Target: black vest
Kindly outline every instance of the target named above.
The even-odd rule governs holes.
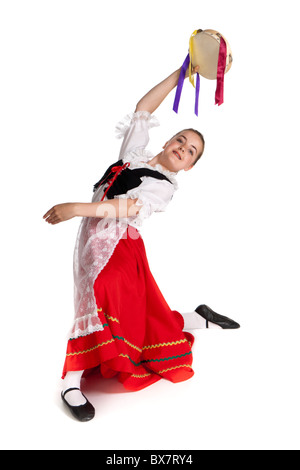
[[[125,194],[130,190],[134,188],[139,186],[142,182],[141,178],[145,176],[149,176],[161,180],[166,180],[172,184],[170,180],[164,175],[158,171],[145,168],[141,168],[135,169],[125,168],[118,176],[112,185],[109,189],[106,195],[108,199],[112,199],[116,196],[120,195]],[[113,175],[112,168],[115,167],[120,167],[124,164],[122,160],[119,160],[118,162],[110,166],[107,170],[103,176],[94,186],[94,193],[98,188],[99,186],[109,182]]]

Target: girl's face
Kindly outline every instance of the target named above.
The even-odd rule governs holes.
[[[182,131],[166,143],[161,154],[161,164],[166,167],[169,171],[176,172],[183,170],[187,171],[192,168],[199,154],[203,149],[203,143],[200,137],[194,131]]]

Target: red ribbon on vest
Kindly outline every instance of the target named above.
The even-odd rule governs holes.
[[[101,200],[102,201],[103,201],[107,194],[109,190],[114,183],[117,178],[122,171],[130,166],[130,165],[129,161],[122,166],[116,166],[111,169],[111,173],[115,173],[115,174],[112,179],[108,181],[108,186]]]
[[[215,104],[221,105],[224,101],[224,78],[226,66],[227,54],[227,46],[225,40],[221,37],[218,63],[217,74],[217,86],[215,98]]]

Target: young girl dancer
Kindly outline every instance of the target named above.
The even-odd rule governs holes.
[[[95,409],[80,390],[81,379],[84,372],[96,368],[105,379],[116,375],[128,390],[135,391],[140,390],[164,378],[176,383],[193,377],[192,360],[192,348],[194,337],[182,329],[213,328],[234,329],[240,327],[237,323],[214,312],[205,305],[200,305],[193,313],[183,314],[171,310],[160,291],[150,271],[142,238],[137,229],[153,212],[164,211],[177,188],[176,175],[181,170],[190,171],[203,154],[205,142],[202,134],[192,129],[183,130],[167,141],[158,155],[154,156],[145,149],[149,141],[148,130],[159,124],[152,114],[177,84],[180,72],[180,68],[155,87],[140,100],[133,115],[127,118],[118,129],[123,140],[118,161],[109,168],[94,188],[94,195],[91,203],[69,203],[56,205],[43,216],[46,221],[54,225],[77,216],[82,217],[74,254],[75,308],[75,317],[68,344],[63,374],[63,384],[62,398],[64,402],[78,420],[87,422],[95,416]]]

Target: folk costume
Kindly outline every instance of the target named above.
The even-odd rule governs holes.
[[[159,125],[157,121],[149,112],[138,112],[130,116],[118,126],[119,137],[123,138],[118,162],[111,166],[94,188],[93,202],[117,198],[128,198],[137,199],[137,205],[142,207],[137,215],[128,219],[82,218],[74,252],[75,307],[75,319],[71,330],[63,373],[63,379],[68,371],[78,371],[97,368],[105,379],[116,375],[125,388],[132,391],[140,390],[163,378],[176,382],[187,380],[193,376],[192,364],[193,360],[192,349],[194,338],[192,334],[184,331],[184,319],[179,312],[171,310],[159,289],[149,267],[143,241],[138,229],[152,213],[164,211],[177,189],[176,174],[166,170],[158,164],[154,167],[147,163],[155,157],[146,148],[149,141],[149,128]]]
[[[131,391],[140,390],[164,378],[176,383],[187,380],[194,375],[192,367],[193,358],[192,349],[194,338],[192,334],[183,330],[208,328],[231,329],[239,328],[238,324],[229,318],[220,315],[205,305],[201,305],[192,312],[184,314],[171,310],[159,289],[150,270],[143,241],[138,229],[153,212],[165,211],[177,188],[176,175],[160,165],[151,166],[149,162],[155,158],[146,148],[149,142],[149,129],[159,124],[149,112],[140,111],[128,116],[118,127],[119,137],[123,139],[118,161],[109,167],[101,179],[95,184],[92,202],[97,202],[115,199],[134,199],[141,210],[134,217],[122,218],[103,218],[91,217],[83,218],[80,225],[74,252],[74,286],[75,316],[69,338],[63,372],[64,386],[61,397],[77,420],[86,421],[94,418],[95,410],[81,391],[80,381],[84,371],[96,370],[106,379],[116,375],[125,388]],[[213,30],[196,30],[191,37],[189,53],[181,69],[173,109],[177,113],[186,72],[189,67],[190,80],[196,89],[195,112],[198,116],[200,81],[200,74],[209,79],[217,79],[216,104],[223,104],[224,76],[231,67],[232,57],[230,46],[223,36]],[[192,74],[192,65],[198,67],[196,86]]]

